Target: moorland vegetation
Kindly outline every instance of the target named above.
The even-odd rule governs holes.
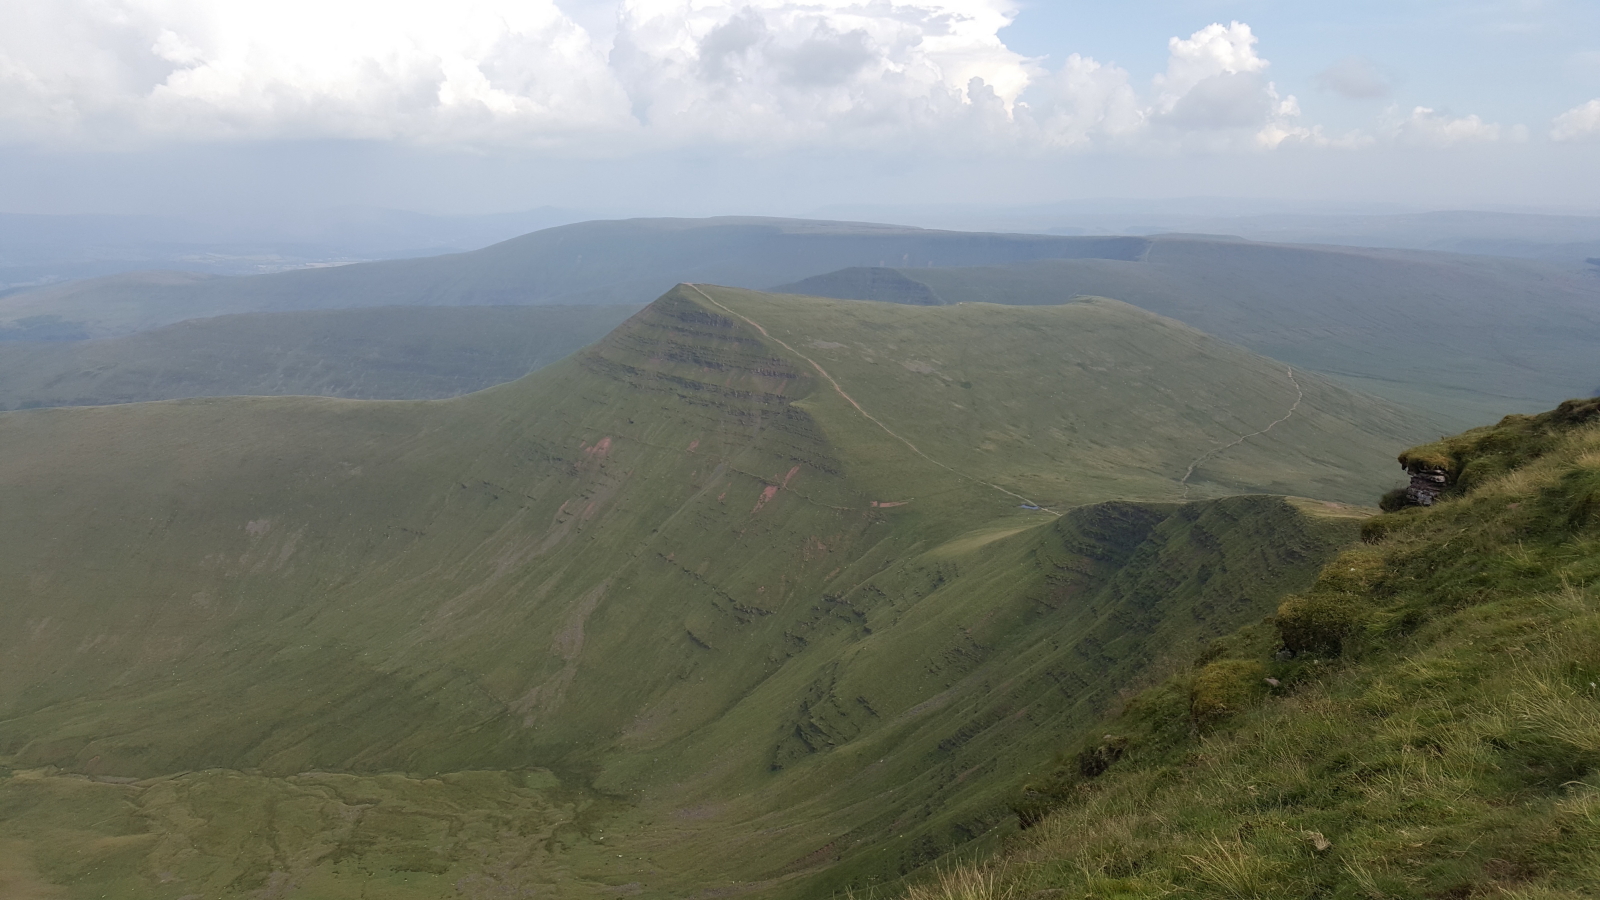
[[[0,406],[0,419],[0,896],[55,898],[464,897],[908,896],[912,900],[1212,897],[1578,898],[1599,889],[1596,713],[1600,407],[1588,400],[1433,441],[1441,433],[1591,388],[1600,281],[1570,264],[1177,236],[1090,238],[941,232],[854,223],[719,219],[598,222],[545,230],[473,253],[238,278],[140,272],[0,297]],[[1406,476],[1423,471],[1448,488],[1433,507],[1407,507]]]
[[[13,627],[0,631],[0,863],[7,888],[75,897],[306,897],[681,896],[707,891],[804,898],[891,884],[954,856],[991,850],[1013,826],[1014,788],[1132,687],[1157,680],[1210,641],[1270,613],[1356,535],[1367,513],[1353,505],[1394,485],[1392,454],[1426,436],[1401,409],[1113,300],[1038,307],[876,305],[685,284],[590,348],[511,383],[445,401],[360,401],[298,397],[215,398],[0,413],[0,589]]]
[[[910,889],[909,898],[1100,897],[1581,898],[1600,890],[1600,541],[1600,400],[1583,400],[1534,416],[1519,416],[1407,451],[1401,461],[1446,468],[1453,484],[1436,506],[1401,508],[1365,522],[1361,541],[1329,562],[1312,587],[1285,599],[1273,615],[1214,642],[1181,671],[1145,690],[1059,755],[1055,767],[1020,790],[1015,805],[1027,829],[1001,854],[982,864],[950,868]]]

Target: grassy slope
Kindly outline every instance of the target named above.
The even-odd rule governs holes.
[[[1533,261],[1324,247],[1303,247],[1185,238],[1156,238],[1141,260],[1051,260],[959,269],[901,269],[896,274],[933,294],[915,302],[1060,303],[1084,295],[1112,297],[1181,321],[1265,355],[1340,377],[1347,383],[1409,405],[1431,407],[1457,429],[1510,409],[1532,411],[1600,389],[1600,372],[1593,364],[1592,344],[1600,330],[1600,281],[1590,272]],[[852,298],[898,300],[915,290],[872,270],[849,270],[793,284],[797,292]]]
[[[1448,458],[1459,477],[1451,496],[1434,507],[1387,514],[1364,525],[1368,543],[1333,560],[1311,590],[1284,603],[1273,626],[1252,626],[1217,644],[1189,670],[1146,692],[1091,733],[1107,735],[1071,748],[1052,775],[1034,782],[1023,805],[1031,814],[1056,809],[990,866],[956,871],[910,892],[917,898],[1072,897],[1157,897],[1177,891],[1200,897],[1590,897],[1600,890],[1600,707],[1595,688],[1600,666],[1600,402],[1591,399],[1536,417],[1517,416],[1416,452]],[[1100,775],[1095,760],[1107,760],[1109,746],[1125,752]]]
[[[314,395],[364,399],[431,399],[459,395],[516,379],[597,340],[635,311],[634,307],[399,307],[337,311],[245,314],[192,320],[133,335],[80,342],[16,342],[0,345],[0,409],[120,403],[208,396],[251,395]]]
[[[1142,238],[1069,238],[1040,235],[968,234],[883,225],[780,219],[726,217],[706,219],[646,219],[589,222],[543,230],[470,253],[303,270],[251,277],[215,278],[176,273],[135,273],[59,285],[0,298],[0,330],[18,320],[47,314],[83,324],[94,336],[121,334],[192,318],[246,312],[412,305],[436,306],[550,304],[644,305],[680,281],[705,281],[760,289],[850,265],[977,265],[1061,257],[1135,258],[1146,245]]]
[[[452,897],[455,884],[475,885],[486,894],[537,888],[574,896],[607,895],[607,887],[637,883],[655,897],[691,894],[706,888],[761,895],[806,896],[896,878],[984,834],[1009,819],[1002,788],[1099,709],[1116,684],[1258,612],[1282,592],[1303,586],[1317,563],[1354,532],[1350,519],[1307,516],[1274,498],[1245,498],[1191,505],[1185,514],[1124,504],[1077,513],[1046,531],[1007,541],[1015,525],[918,555],[844,598],[819,604],[789,630],[813,648],[784,647],[786,670],[763,679],[757,693],[703,732],[666,745],[651,745],[645,732],[663,722],[638,722],[609,754],[601,793],[536,768],[420,775],[304,772],[285,776],[215,769],[143,779],[75,776],[24,768],[0,783],[0,841],[17,852],[0,863],[0,876],[62,884],[73,896],[180,897],[201,890],[232,897],[291,882],[313,896],[342,897],[373,889],[395,897]],[[344,727],[360,729],[372,724],[357,714]]]
[[[1196,458],[1172,453],[1174,446],[1199,446],[1205,456],[1193,470],[1188,498],[1266,490],[1360,503],[1371,496],[1369,486],[1393,480],[1376,466],[1379,451],[1367,432],[1380,444],[1420,430],[1403,411],[1215,340],[1173,320],[1153,316],[1117,301],[1089,300],[1064,306],[1024,308],[979,304],[925,308],[880,304],[780,298],[766,302],[757,318],[777,337],[823,366],[884,424],[959,473],[976,473],[1048,507],[1059,507],[1110,497],[1175,500],[1186,495],[1175,483]],[[1226,450],[1228,443],[1271,426],[1271,430]],[[905,484],[905,496],[920,496],[916,483]]]
[[[1184,415],[1196,380],[1237,378],[1238,396],[1209,398],[1220,420],[1259,428],[1285,406],[1276,366],[1115,303],[1040,309],[905,309],[686,287],[672,292],[593,348],[511,384],[449,401],[367,402],[297,398],[215,399],[0,414],[0,590],[12,628],[0,635],[0,752],[17,772],[0,789],[0,860],[15,883],[57,884],[70,896],[184,897],[198,888],[234,897],[293,882],[312,896],[449,896],[463,883],[487,895],[550,884],[575,897],[634,883],[656,896],[716,885],[782,895],[899,875],[987,832],[1005,817],[1002,788],[1170,651],[1250,620],[1298,585],[1355,526],[1338,508],[1253,497],[1174,505],[1084,506],[1057,520],[973,478],[1079,503],[1119,496],[1171,499],[1184,466],[1228,436],[1209,427],[1141,430],[1149,463],[1074,494],[1053,466],[1081,466],[1072,445],[1022,452],[1007,466],[967,444],[994,426],[983,410],[936,431],[917,420],[955,390],[1003,410],[1004,398],[1043,392],[1068,412],[1073,396],[1121,390],[1124,399],[1084,410]],[[1301,425],[1271,432],[1277,452],[1312,457],[1329,444],[1363,448],[1348,465],[1377,467],[1397,441],[1348,424],[1388,413],[1363,399],[1312,384]],[[1378,489],[1330,462],[1299,481],[1218,458],[1213,476],[1244,490]],[[846,403],[793,348],[821,322],[834,341],[873,349],[875,362],[813,347],[844,390],[939,462],[918,456]],[[976,353],[984,313],[996,346],[969,389],[899,359],[943,362],[955,333]],[[1081,469],[1104,469],[1086,444]]]

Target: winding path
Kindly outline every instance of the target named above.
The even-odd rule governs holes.
[[[1028,498],[1000,486],[966,474],[929,456],[868,412],[842,388],[832,376],[815,361],[780,339],[773,336],[758,322],[718,302],[696,284],[686,283],[687,287],[693,290],[715,307],[745,322],[755,329],[765,338],[772,341],[809,364],[828,382],[840,397],[850,404],[858,413],[890,436],[907,446],[912,452],[926,461],[968,481],[994,489],[1041,511],[1059,515],[1058,511],[1038,505]]]
[[[1297,397],[1286,414],[1259,431],[1244,435],[1229,443],[1212,449],[1198,457],[1189,465],[1180,483],[1183,489],[1182,500],[1187,501],[1190,489],[1189,480],[1198,466],[1208,459],[1240,444],[1251,438],[1265,434],[1292,417],[1301,405],[1304,395],[1291,366],[1286,369],[1289,379],[1296,389]]]

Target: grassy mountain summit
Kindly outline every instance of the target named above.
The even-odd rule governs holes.
[[[1284,601],[1269,624],[1252,625],[1210,646],[1189,669],[1137,696],[1061,756],[1057,767],[1025,789],[1018,807],[1035,826],[989,867],[962,869],[911,891],[911,897],[1158,897],[1180,892],[1201,897],[1590,897],[1600,890],[1600,695],[1600,401],[1587,399],[1535,416],[1519,416],[1411,451],[1404,458],[1443,466],[1453,482],[1439,504],[1380,515],[1363,526],[1364,544],[1333,559],[1310,589]]]
[[[1533,412],[1593,390],[1600,380],[1591,352],[1600,330],[1600,279],[1578,267],[1531,261],[1341,247],[1268,244],[1199,236],[1151,237],[1143,253],[1132,259],[1061,259],[954,268],[856,268],[820,275],[780,289],[804,294],[922,304],[981,302],[1028,305],[1067,302],[1084,295],[1110,297],[1174,319],[1264,355],[1341,378],[1346,384],[1416,407],[1431,408],[1455,430],[1513,411]]]
[[[425,897],[528,894],[685,896],[705,888],[782,897],[895,878],[993,836],[1008,818],[1008,789],[1126,688],[1204,640],[1260,618],[1354,536],[1363,514],[1342,503],[1390,487],[1387,459],[1415,437],[1400,411],[1120,303],[1093,301],[1044,308],[891,306],[681,285],[588,349],[512,383],[445,401],[226,398],[0,413],[0,592],[11,627],[0,635],[0,883],[76,896],[179,898],[190,894]]]
[[[878,420],[846,415],[838,427],[859,429],[867,440],[892,431],[957,473],[977,472],[1022,496],[1053,507],[1112,497],[1171,500],[1247,492],[1294,494],[1359,503],[1371,496],[1368,486],[1392,479],[1367,465],[1378,445],[1417,427],[1401,409],[1339,389],[1325,379],[1239,350],[1174,321],[1113,300],[1090,298],[1061,306],[1025,308],[978,304],[933,308],[806,299],[760,301],[747,293],[733,295],[744,303],[755,302],[766,335],[830,373]],[[1201,449],[1193,458],[1169,449],[1185,446]]]

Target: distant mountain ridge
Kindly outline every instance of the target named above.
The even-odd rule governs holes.
[[[1276,358],[1342,378],[1359,389],[1430,411],[1446,431],[1509,411],[1531,411],[1589,391],[1600,377],[1591,349],[1600,338],[1600,280],[1591,266],[1429,252],[1279,244],[1183,235],[1084,237],[946,232],[859,223],[728,217],[587,222],[540,231],[470,253],[226,279],[189,273],[140,273],[80,282],[0,298],[0,346],[137,332],[187,319],[248,312],[422,306],[645,304],[678,282],[704,282],[817,295],[928,305],[944,302],[1061,303],[1083,296],[1104,296],[1131,303]]]
[[[48,314],[83,324],[94,336],[110,336],[192,318],[233,313],[407,305],[433,306],[555,304],[644,305],[679,282],[706,282],[761,289],[850,265],[965,266],[1051,258],[1135,259],[1149,243],[1138,237],[1093,238],[948,232],[872,224],[739,217],[703,219],[648,219],[588,222],[546,229],[468,253],[300,270],[247,277],[138,273],[74,282],[0,298],[0,325],[33,315]]]
[[[1361,212],[1296,209],[1296,205],[1229,201],[1223,198],[1197,198],[1190,201],[1080,201],[1005,208],[974,206],[832,206],[816,210],[816,217],[905,222],[933,228],[1063,234],[1105,234],[1160,235],[1178,233],[1205,235],[1236,235],[1251,241],[1433,251],[1535,259],[1569,264],[1600,251],[1600,216],[1464,210]]]
[[[472,250],[524,233],[588,218],[573,211],[546,207],[518,213],[456,216],[423,214],[377,208],[344,207],[301,211],[215,212],[209,216],[54,214],[0,213],[0,295],[63,281],[161,269],[224,275],[249,275],[338,262],[402,258]]]
[[[314,395],[355,399],[437,399],[472,392],[517,379],[596,341],[637,310],[633,307],[504,306],[500,307],[381,307],[347,310],[246,313],[189,320],[133,334],[96,340],[16,341],[0,348],[0,409],[95,405],[214,396]]]

